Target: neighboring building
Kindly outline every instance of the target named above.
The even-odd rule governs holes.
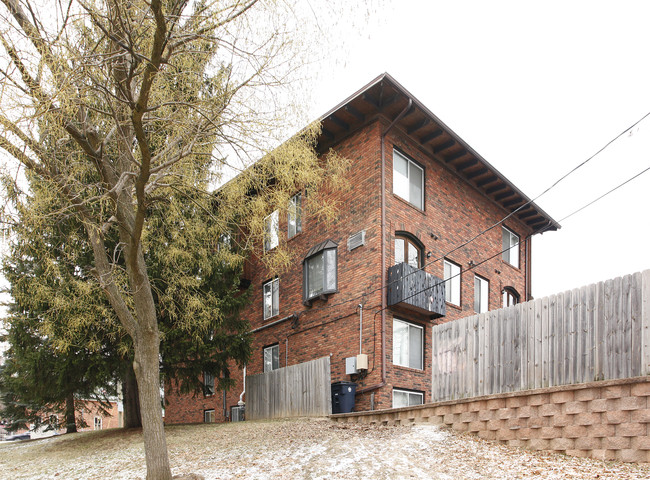
[[[244,312],[254,330],[253,357],[247,368],[248,376],[330,355],[332,381],[353,380],[358,384],[355,410],[381,409],[429,402],[432,373],[431,326],[531,298],[531,235],[559,229],[559,225],[426,108],[388,74],[383,74],[322,117],[322,129],[317,148],[322,153],[332,148],[352,161],[346,188],[328,193],[329,199],[340,203],[339,219],[329,226],[302,214],[301,205],[309,200],[309,191],[298,191],[285,212],[271,212],[268,218],[268,239],[251,258],[245,272],[251,283],[253,301]],[[242,374],[231,392],[195,397],[167,393],[166,422],[173,423],[227,420],[242,391]],[[283,236],[300,260],[280,277],[270,277],[259,258],[275,247]],[[368,370],[356,375],[346,375],[346,359],[361,353],[367,355]]]

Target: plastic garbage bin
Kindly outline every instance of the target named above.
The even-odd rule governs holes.
[[[354,410],[355,403],[356,383],[347,381],[333,382],[331,386],[332,406],[332,414],[343,413],[348,413]]]

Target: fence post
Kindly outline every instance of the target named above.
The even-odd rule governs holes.
[[[642,351],[641,356],[642,362],[642,369],[641,374],[646,375],[650,374],[650,270],[645,270],[641,275],[642,279],[641,280],[642,287],[641,288],[642,295],[641,306],[641,333],[642,339],[641,343]]]

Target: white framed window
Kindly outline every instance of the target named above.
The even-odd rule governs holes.
[[[215,381],[214,375],[213,375],[209,373],[205,372],[203,373],[204,379],[204,395],[208,396],[210,395],[214,395],[215,391],[215,385],[214,381]]]
[[[519,242],[520,244],[519,236],[505,227],[502,227],[502,259],[515,267],[519,268]]]
[[[103,421],[102,417],[96,416],[94,418],[94,430],[101,430],[103,427]]]
[[[300,192],[292,197],[289,201],[288,210],[288,223],[287,221],[288,229],[288,237],[289,239],[293,237],[302,231],[302,196]]]
[[[311,300],[319,296],[336,292],[337,288],[337,244],[329,240],[311,248],[303,262],[303,302],[308,305]]]
[[[424,169],[395,149],[393,152],[393,193],[406,200],[419,209],[424,209]]]
[[[505,287],[502,293],[503,303],[504,308],[518,304],[520,300],[520,297],[516,290],[512,287]]]
[[[265,320],[279,314],[279,279],[277,278],[267,282],[263,284],[264,315]]]
[[[206,409],[208,410],[204,410],[204,423],[214,423],[215,421],[215,413],[214,409]]]
[[[460,306],[461,298],[460,292],[461,288],[461,266],[445,259],[444,262],[445,297],[445,301],[456,305]]]
[[[268,251],[272,249],[277,247],[279,243],[279,214],[278,210],[276,210],[266,217],[264,221],[265,222],[264,241],[264,251]]]
[[[417,392],[408,390],[398,389],[393,389],[393,408],[397,408],[406,407],[423,404],[424,396],[423,392]]]
[[[474,308],[475,312],[479,313],[483,313],[489,311],[489,281],[479,276],[475,275],[474,280]]]
[[[393,319],[393,363],[396,365],[423,370],[423,348],[424,330],[422,326],[417,325],[398,319]]]
[[[275,344],[264,348],[263,351],[264,373],[279,369],[279,345]]]

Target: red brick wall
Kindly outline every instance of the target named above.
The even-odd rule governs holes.
[[[359,354],[359,304],[363,303],[363,352],[369,357],[369,369],[366,378],[351,378],[359,383],[359,389],[381,382],[381,173],[380,134],[388,125],[388,120],[379,117],[335,146],[339,153],[352,161],[347,187],[328,193],[329,200],[339,203],[339,218],[331,224],[320,223],[315,218],[303,217],[301,233],[287,241],[295,256],[293,265],[280,276],[279,316],[263,321],[262,284],[272,278],[259,259],[264,254],[261,244],[250,260],[252,303],[243,313],[254,330],[293,314],[300,315],[297,323],[290,320],[257,332],[253,344],[253,357],[248,367],[248,374],[262,373],[263,367],[263,347],[278,343],[281,367],[331,354],[332,381],[352,379],[345,374],[345,358]],[[506,212],[432,157],[425,153],[402,132],[394,128],[385,139],[386,165],[386,235],[387,268],[393,264],[394,235],[396,231],[406,231],[417,237],[431,255],[430,261],[443,256],[461,242],[473,237],[505,216]],[[373,395],[375,408],[391,408],[393,387],[423,391],[427,402],[431,379],[431,320],[424,316],[402,312],[398,317],[423,325],[425,342],[424,371],[392,366],[392,309],[386,311],[386,387],[356,396],[357,409],[368,409]],[[310,308],[302,304],[302,260],[312,246],[329,239],[338,244],[338,292],[329,296],[327,301],[316,300]],[[425,210],[419,210],[392,193],[392,160],[393,144],[425,168]],[[520,249],[520,269],[501,261],[501,255],[476,268],[476,273],[490,281],[490,308],[501,307],[501,292],[504,286],[514,286],[524,300],[526,260],[523,245]],[[222,421],[222,398],[187,397],[181,398],[167,392],[166,422],[203,422],[203,409],[214,407],[217,420]],[[474,242],[447,256],[466,269],[470,260],[478,263],[501,250],[501,227],[497,227]],[[467,272],[462,275],[461,306],[448,305],[446,321],[473,314],[474,272]],[[347,238],[362,229],[366,230],[366,245],[349,252],[347,248]],[[518,222],[509,220],[506,225],[523,238],[531,232]],[[443,264],[441,260],[427,266],[426,271],[443,278]],[[241,390],[240,386],[228,394],[227,405],[236,405]],[[286,239],[286,218],[280,215],[280,232]],[[233,375],[239,379],[242,375],[233,368]]]
[[[99,403],[92,401],[83,401],[83,406],[81,409],[81,416],[87,425],[87,427],[77,429],[80,431],[89,430],[94,430],[94,420],[96,416],[102,419],[101,429],[118,428],[122,426],[121,415],[123,413],[118,411],[118,406],[116,402],[110,402],[110,408],[107,409],[109,415],[105,415],[99,412]]]

